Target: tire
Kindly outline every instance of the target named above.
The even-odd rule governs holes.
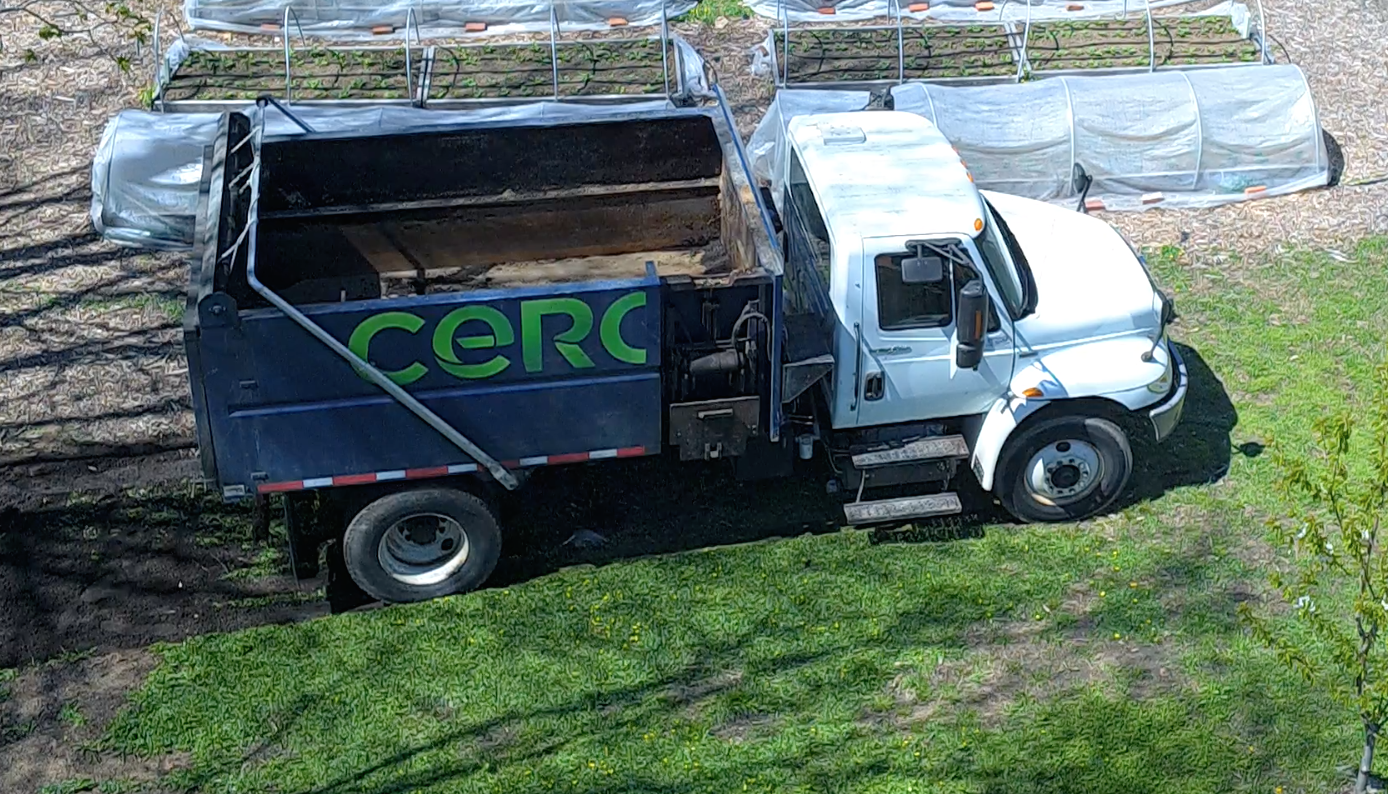
[[[500,556],[501,534],[495,511],[482,498],[458,489],[434,487],[391,493],[370,503],[355,516],[346,528],[342,547],[345,566],[352,580],[367,594],[386,603],[408,603],[468,592],[480,586],[492,573]]]
[[[1108,419],[1092,416],[1061,416],[1040,420],[1023,428],[1005,447],[999,464],[997,493],[1007,511],[1024,523],[1045,523],[1083,520],[1101,513],[1111,506],[1122,493],[1131,475],[1133,458],[1129,439],[1120,427]]]

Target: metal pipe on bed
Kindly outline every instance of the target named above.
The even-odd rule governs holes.
[[[256,292],[322,343],[354,367],[360,373],[485,468],[500,483],[509,490],[514,490],[520,485],[516,477],[496,460],[371,364],[357,355],[258,279],[255,270],[257,212],[259,199],[260,168],[256,167],[251,172],[251,198],[248,210],[247,237],[249,245],[246,270],[248,284]],[[256,132],[256,158],[260,157],[260,144],[264,136],[263,114]]]

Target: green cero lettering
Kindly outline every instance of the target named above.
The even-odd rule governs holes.
[[[511,322],[501,311],[486,305],[469,305],[452,310],[438,321],[429,337],[435,364],[446,373],[462,380],[489,379],[507,370],[514,361],[500,351],[516,343],[516,332]],[[591,335],[595,325],[592,307],[579,298],[563,297],[522,301],[520,307],[520,359],[525,372],[536,373],[544,370],[544,349],[547,342],[574,369],[592,368],[596,365],[580,344]],[[628,293],[611,304],[596,323],[601,347],[615,360],[635,366],[647,362],[647,350],[630,345],[621,335],[622,320],[631,312],[647,305],[645,291]],[[399,344],[396,331],[418,338],[427,322],[411,312],[389,311],[362,319],[351,334],[347,346],[358,357],[371,363],[370,348],[378,335],[385,333],[389,344]],[[426,376],[431,368],[417,360],[400,369],[382,372],[399,385],[409,385]],[[497,350],[496,354],[481,363],[463,363],[457,351]],[[567,326],[546,341],[544,334],[545,317],[567,317]]]

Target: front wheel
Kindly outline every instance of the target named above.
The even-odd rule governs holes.
[[[343,539],[343,556],[346,569],[354,582],[369,595],[388,603],[416,602],[473,590],[482,584],[494,569],[499,558],[501,538],[497,517],[487,502],[473,494],[458,489],[434,487],[391,493],[370,503],[351,520]]]
[[[1132,451],[1127,436],[1115,422],[1099,417],[1063,416],[1039,421],[1021,430],[1004,449],[998,472],[998,494],[1005,508],[1022,522],[1039,523],[1081,520],[1099,514],[1112,505],[1126,486],[1132,470]]]

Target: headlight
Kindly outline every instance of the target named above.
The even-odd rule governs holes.
[[[1169,348],[1167,350],[1167,361],[1164,369],[1161,375],[1147,387],[1151,392],[1159,394],[1166,394],[1171,388],[1174,371],[1174,358],[1171,354]],[[1164,333],[1159,341],[1159,345],[1164,348],[1168,347]]]

